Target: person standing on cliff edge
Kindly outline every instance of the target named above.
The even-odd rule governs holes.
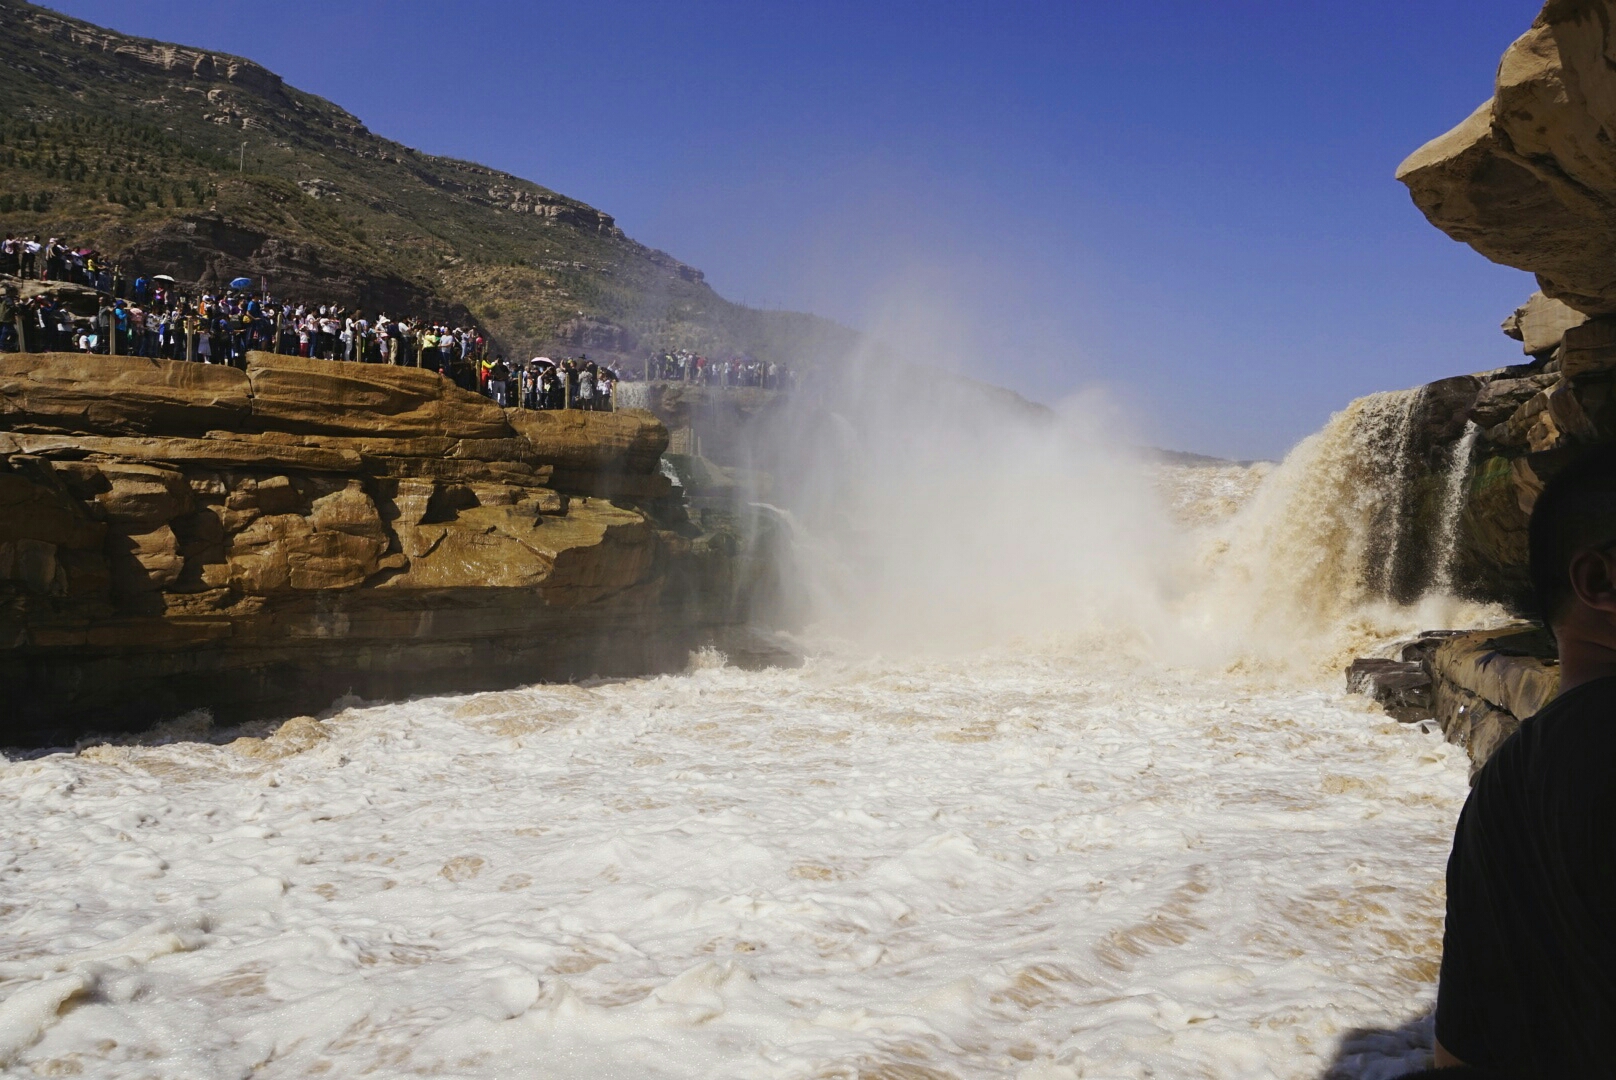
[[[1505,741],[1479,772],[1458,823],[1447,871],[1447,914],[1436,1016],[1436,1066],[1466,1066],[1497,1078],[1606,1077],[1616,1074],[1610,1041],[1616,1029],[1616,446],[1589,451],[1553,478],[1536,501],[1529,526],[1530,572],[1541,615],[1559,643],[1560,695]]]

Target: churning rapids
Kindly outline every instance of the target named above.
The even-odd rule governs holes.
[[[1051,623],[1047,602],[1023,636],[932,651],[876,648],[840,629],[798,670],[741,671],[702,653],[684,675],[349,707],[233,746],[177,739],[0,762],[0,1066],[20,1074],[189,1078],[377,1075],[710,1078],[1387,1077],[1420,1061],[1439,954],[1443,860],[1468,777],[1465,753],[1340,692],[1338,657],[1438,620],[1487,617],[1434,595],[1416,612],[1374,599],[1376,487],[1395,483],[1396,400],[1360,401],[1263,478],[1244,469],[1190,470],[1153,510],[1139,469],[1112,463],[1100,491],[1091,441],[1039,458],[1012,444],[1017,461],[1078,461],[998,472],[1004,534],[969,577],[1004,602],[1023,603],[1018,567],[1083,576],[1096,619]],[[1167,519],[1170,503],[1205,520],[1143,552],[1138,532],[1086,524],[1079,506]],[[954,606],[989,629],[1014,616],[940,578],[925,618]],[[903,528],[938,529],[918,500],[894,514],[890,568],[925,541]],[[895,595],[861,584],[871,609],[901,607],[922,582],[894,569]],[[1037,522],[1043,504],[1060,508],[1050,528],[1088,530],[1062,540]],[[1118,623],[1124,578],[1138,618]],[[989,541],[954,522],[968,545]]]

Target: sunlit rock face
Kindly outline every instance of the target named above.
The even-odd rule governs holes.
[[[201,706],[239,716],[317,707],[345,693],[377,697],[682,666],[691,649],[746,616],[752,562],[740,546],[692,523],[658,463],[668,434],[651,415],[634,411],[537,416],[508,412],[425,371],[254,354],[246,370],[145,359],[52,354],[0,360],[0,672],[8,690],[0,710],[0,743],[49,743],[85,729],[135,726]]]
[[[1606,0],[1550,0],[1531,28],[1506,51],[1498,70],[1495,95],[1458,126],[1415,152],[1397,171],[1418,205],[1434,225],[1495,261],[1536,273],[1545,294],[1589,315],[1616,314],[1616,146],[1616,71],[1606,58],[1616,54],[1616,4]]]
[[[1519,341],[1528,362],[1476,375],[1454,398],[1450,424],[1432,440],[1426,469],[1413,469],[1411,476],[1445,477],[1454,483],[1429,482],[1424,493],[1411,485],[1409,500],[1441,504],[1452,522],[1449,585],[1526,612],[1532,606],[1526,570],[1526,525],[1538,494],[1557,471],[1588,447],[1616,440],[1616,100],[1616,0],[1551,0],[1499,62],[1494,96],[1453,129],[1413,153],[1397,171],[1418,206],[1435,226],[1495,261],[1537,274],[1541,289],[1504,320],[1503,333]]]

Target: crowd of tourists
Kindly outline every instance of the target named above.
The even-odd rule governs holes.
[[[522,407],[534,409],[556,409],[569,408],[609,412],[614,406],[618,376],[614,370],[582,357],[557,362],[544,358],[533,358],[514,375]]]
[[[794,381],[794,373],[778,364],[740,355],[727,359],[714,359],[686,350],[653,355],[646,363],[647,378],[653,380],[685,382],[722,387],[754,387],[779,390],[790,389]]]
[[[42,243],[37,236],[17,236],[8,233],[0,244],[0,273],[30,279],[68,282],[87,286],[109,293],[119,291],[118,268],[109,265],[95,250],[88,248],[73,248],[54,236]]]
[[[12,286],[0,287],[0,351],[73,351],[244,366],[248,352],[261,351],[338,361],[428,368],[468,390],[483,393],[511,408],[607,410],[613,409],[619,372],[584,357],[556,361],[542,357],[515,363],[493,353],[480,328],[343,307],[278,301],[246,278],[231,282],[232,287],[192,298],[169,275],[127,275],[123,267],[90,248],[74,247],[60,240],[8,235],[0,243],[0,275],[85,286],[98,292],[99,304],[94,316],[80,314],[49,288],[24,300]],[[622,376],[730,388],[792,389],[796,374],[780,365],[746,356],[712,358],[687,350],[660,352],[622,371]]]
[[[43,282],[60,281],[94,288],[101,296],[94,316],[78,314],[49,288],[24,300],[11,285],[0,289],[0,351],[54,352],[73,351],[244,366],[248,352],[258,350],[327,360],[428,368],[468,390],[482,393],[511,408],[610,410],[617,373],[583,357],[555,362],[543,357],[516,365],[491,352],[486,338],[477,327],[353,310],[341,306],[280,302],[244,280],[231,283],[240,287],[189,298],[168,275],[126,277],[120,265],[106,263],[91,249],[70,249],[53,238],[48,243],[8,236],[0,246],[0,273]]]

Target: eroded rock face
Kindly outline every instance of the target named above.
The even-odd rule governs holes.
[[[507,414],[513,427],[534,446],[538,461],[561,470],[589,473],[609,472],[647,476],[656,474],[660,459],[668,444],[668,430],[651,414],[641,410],[627,409],[612,413],[512,410]]]
[[[1542,288],[1504,322],[1504,333],[1520,341],[1530,363],[1477,376],[1479,389],[1464,415],[1469,427],[1438,433],[1421,476],[1430,492],[1453,478],[1453,455],[1470,448],[1455,538],[1453,585],[1477,598],[1498,601],[1525,615],[1533,610],[1527,574],[1527,522],[1538,495],[1557,470],[1591,446],[1616,440],[1616,63],[1616,0],[1550,0],[1527,32],[1507,50],[1497,71],[1494,96],[1453,129],[1413,153],[1397,171],[1418,206],[1437,227],[1492,259],[1536,274]]]
[[[142,434],[189,435],[244,424],[249,412],[249,384],[245,374],[233,368],[202,364],[177,364],[147,359],[72,353],[54,354],[46,364],[35,354],[6,354],[0,357],[0,425],[11,431],[114,435]]]
[[[1498,603],[1521,616],[1535,615],[1528,571],[1527,528],[1537,497],[1554,474],[1590,447],[1616,441],[1616,338],[1609,319],[1596,319],[1567,330],[1553,355],[1510,368],[1441,380],[1421,387],[1401,451],[1402,502],[1397,518],[1399,556],[1386,584],[1394,598],[1410,602],[1435,585],[1481,601]]]
[[[1566,332],[1586,322],[1589,316],[1560,301],[1549,298],[1541,292],[1534,292],[1528,301],[1503,321],[1502,328],[1506,335],[1522,342],[1523,352],[1530,356],[1547,356],[1560,344]]]
[[[718,629],[745,621],[747,581],[764,578],[691,521],[658,469],[667,431],[645,413],[510,414],[428,372],[253,355],[246,373],[206,365],[37,354],[0,362],[0,437],[0,745],[59,741],[85,729],[136,726],[200,706],[222,721],[322,707],[344,692],[373,697],[675,667]]]
[[[1426,665],[1434,677],[1434,713],[1449,741],[1467,748],[1475,769],[1479,769],[1509,735],[1552,700],[1559,690],[1559,671],[1552,640],[1540,628],[1518,625],[1500,630],[1474,631],[1455,635],[1433,651]]]
[[[504,415],[504,411],[486,397],[461,389],[430,370],[365,364],[341,363],[251,352],[246,372],[252,400],[252,426],[261,430],[310,435],[404,439],[510,439],[514,434]]]
[[[1403,163],[1397,173],[1431,223],[1494,261],[1536,273],[1544,294],[1588,315],[1616,314],[1616,77],[1616,3],[1611,0],[1550,0],[1531,28],[1506,51],[1498,70],[1494,97],[1451,131],[1420,148]]]

